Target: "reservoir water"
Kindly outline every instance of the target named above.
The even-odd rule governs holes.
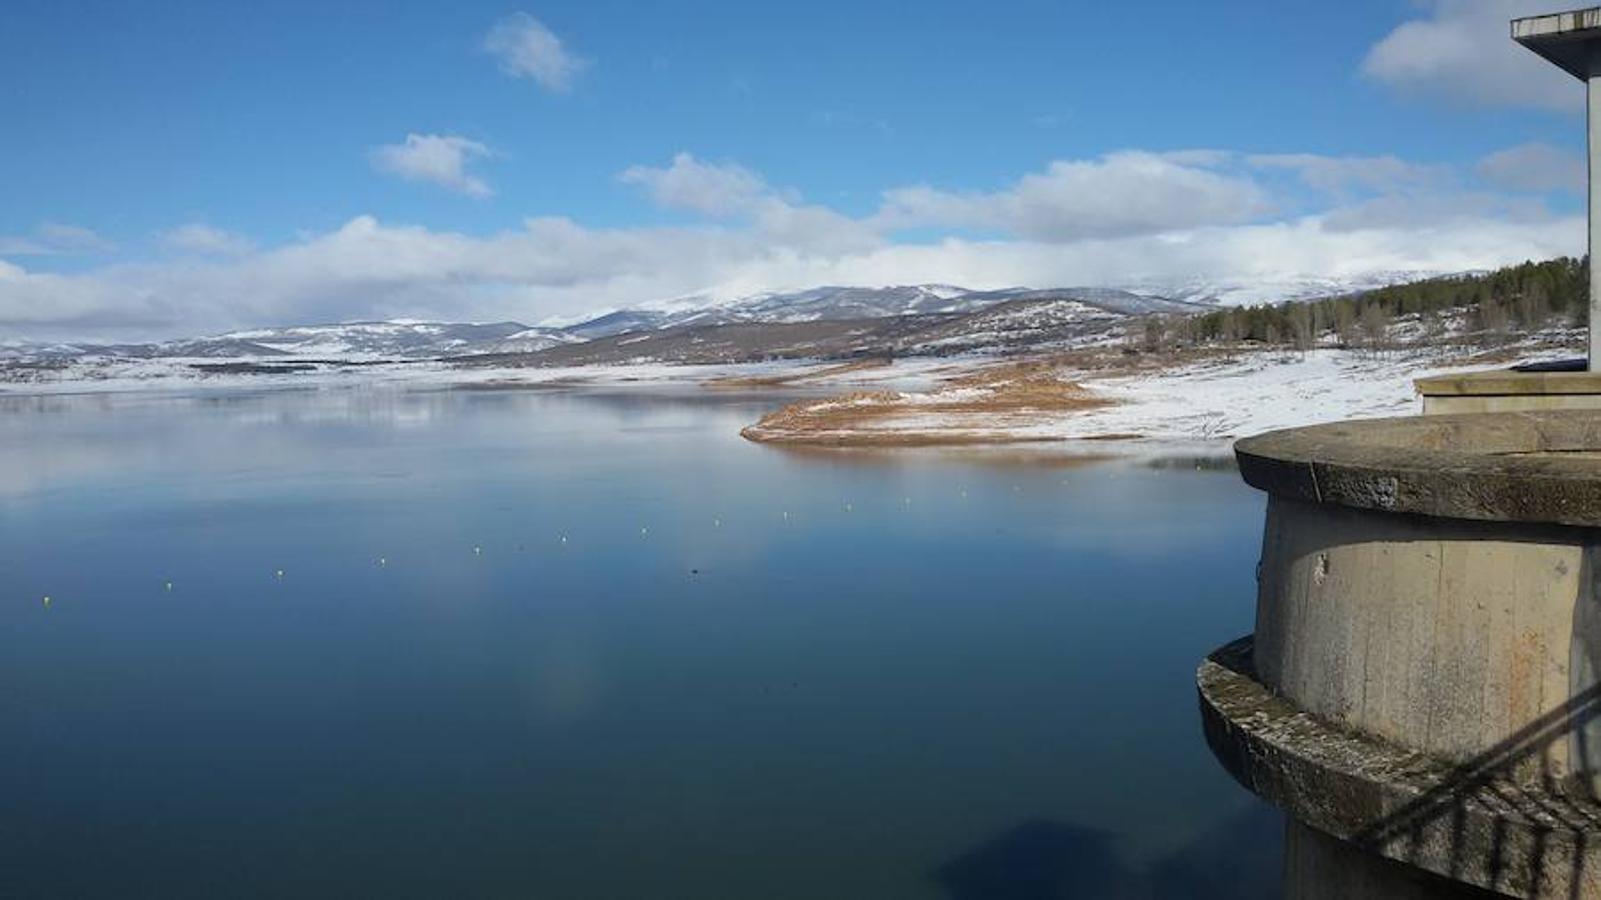
[[[799,454],[743,442],[736,433],[776,400],[679,389],[469,392],[378,389],[0,397],[0,897],[1002,898],[1271,896],[1276,886],[1281,821],[1222,774],[1200,736],[1192,672],[1206,652],[1251,630],[1262,501],[1229,470],[1122,459],[1068,467],[920,454]]]

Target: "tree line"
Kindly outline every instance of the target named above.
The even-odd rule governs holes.
[[[1491,344],[1558,324],[1581,326],[1588,324],[1588,260],[1566,257],[1542,262],[1527,262],[1486,273],[1446,277],[1380,288],[1356,294],[1306,301],[1222,308],[1198,314],[1150,317],[1129,337],[1149,351],[1180,346],[1251,343],[1305,350],[1332,342],[1341,347],[1378,350],[1390,346],[1397,321],[1416,321],[1415,339],[1427,342],[1444,338],[1446,317],[1459,320],[1455,338]]]

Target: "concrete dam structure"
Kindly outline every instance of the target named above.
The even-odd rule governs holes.
[[[1601,410],[1434,416],[1341,423],[1276,432],[1238,442],[1236,450],[1244,480],[1268,494],[1255,633],[1215,652],[1197,672],[1206,737],[1216,756],[1240,783],[1289,814],[1284,896],[1296,898],[1517,896],[1601,898],[1601,600]]]
[[[1235,447],[1244,480],[1268,495],[1254,634],[1219,649],[1197,673],[1205,735],[1215,755],[1239,782],[1288,813],[1283,895],[1290,898],[1601,897],[1601,463],[1601,266],[1594,264],[1601,236],[1601,7],[1512,20],[1511,38],[1586,84],[1589,148],[1590,327],[1585,372],[1491,372],[1419,380],[1426,416],[1333,424],[1276,432],[1240,441]]]

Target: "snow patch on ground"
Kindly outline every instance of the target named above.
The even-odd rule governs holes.
[[[1203,362],[1155,374],[1102,379],[1080,376],[1084,385],[1117,403],[1025,429],[1042,437],[1085,438],[1127,434],[1158,441],[1185,441],[1230,439],[1271,430],[1336,420],[1417,414],[1422,410],[1412,382],[1418,378],[1450,371],[1464,371],[1463,367],[1440,367],[1430,359],[1397,360],[1343,350],[1320,350],[1299,354],[1252,353],[1229,359]]]

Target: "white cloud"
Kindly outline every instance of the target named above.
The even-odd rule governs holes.
[[[1361,67],[1365,75],[1404,90],[1469,104],[1533,107],[1574,113],[1582,109],[1584,92],[1582,83],[1509,39],[1509,20],[1521,16],[1550,12],[1554,8],[1544,0],[1425,0],[1426,15],[1398,26],[1370,49]]]
[[[409,180],[430,182],[473,197],[487,197],[494,193],[485,181],[466,170],[473,160],[491,156],[493,152],[484,144],[454,135],[408,134],[403,144],[384,145],[373,149],[371,156],[374,166],[381,171]]]
[[[1295,172],[1308,186],[1328,194],[1341,195],[1354,192],[1387,191],[1419,187],[1439,182],[1449,177],[1449,170],[1442,166],[1411,163],[1392,156],[1364,157],[1345,157],[1314,154],[1260,154],[1247,157],[1247,164],[1260,169],[1280,169]]]
[[[625,170],[617,176],[621,182],[642,186],[657,204],[667,208],[686,210],[722,217],[749,213],[773,193],[762,178],[744,167],[730,163],[704,163],[685,151],[675,155],[670,165],[664,168],[636,165]]]
[[[1363,176],[1361,196],[1352,202],[1338,197],[1309,213],[1271,217],[1261,210],[1287,205],[1239,154],[1210,151],[1184,154],[1130,154],[1058,163],[992,194],[957,193],[929,187],[886,191],[885,209],[861,217],[806,203],[747,169],[677,157],[667,166],[632,170],[651,197],[713,218],[704,225],[592,229],[562,217],[535,218],[500,233],[466,234],[357,216],[336,229],[233,256],[190,256],[59,274],[0,263],[0,330],[52,337],[140,337],[198,333],[261,324],[395,317],[529,321],[701,292],[729,294],[824,284],[957,283],[979,288],[1015,285],[1117,284],[1350,276],[1396,270],[1465,270],[1584,251],[1583,216],[1556,215],[1535,195],[1493,193],[1448,177],[1425,183]],[[909,208],[934,235],[893,240],[893,229],[905,227]],[[952,233],[976,222],[1010,236],[979,240]],[[1330,171],[1366,173],[1362,160],[1334,161]]]
[[[1583,193],[1587,183],[1587,161],[1580,155],[1543,143],[1528,143],[1488,155],[1477,164],[1476,171],[1479,176],[1495,186],[1512,190],[1537,192],[1560,191]]]
[[[1044,172],[1026,175],[1009,187],[995,192],[952,192],[924,185],[888,190],[877,222],[890,229],[940,226],[991,230],[1039,240],[1070,240],[1143,234],[1249,221],[1269,211],[1272,204],[1259,186],[1247,178],[1215,170],[1227,157],[1215,151],[1188,151],[1170,155],[1127,150],[1090,160],[1060,160],[1051,163]]]
[[[203,223],[195,222],[185,224],[164,232],[159,236],[162,243],[169,248],[182,252],[206,255],[235,256],[247,253],[254,247],[249,239]]]
[[[47,222],[39,225],[29,234],[12,236],[0,235],[0,255],[13,256],[55,256],[109,253],[116,249],[114,245],[90,229],[73,225]]]
[[[497,58],[502,72],[513,77],[531,78],[548,90],[558,92],[568,91],[575,77],[589,63],[568,51],[559,37],[537,19],[522,11],[510,15],[495,24],[484,39],[483,48]]]
[[[800,204],[797,192],[776,190],[755,172],[734,163],[707,163],[680,151],[666,168],[635,165],[618,174],[619,181],[643,187],[654,203],[666,208],[694,212],[720,219],[736,218],[749,221],[759,235],[778,245],[814,252],[841,252],[878,246],[884,241],[873,224],[852,219],[826,207]]]

